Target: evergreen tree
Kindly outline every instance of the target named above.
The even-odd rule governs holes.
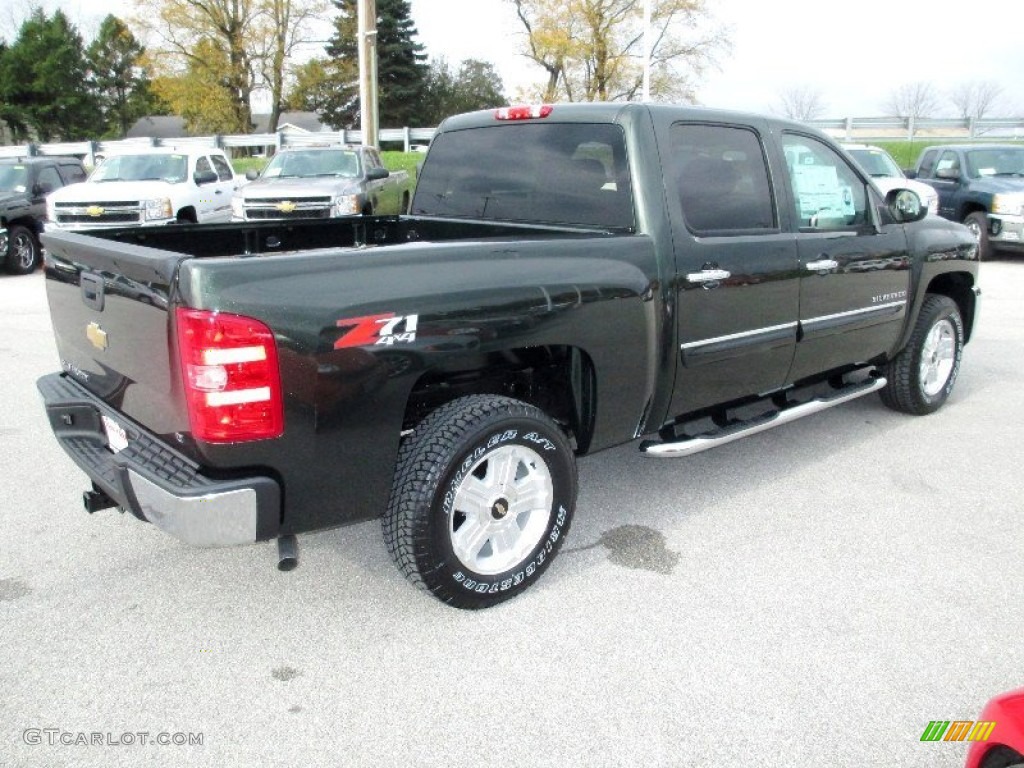
[[[414,39],[418,33],[412,20],[409,0],[377,0],[378,108],[381,127],[401,127],[422,122],[420,103],[425,94],[427,78],[424,47]],[[340,13],[335,22],[335,33],[326,47],[326,52],[331,59],[351,62],[344,70],[354,73],[358,59],[358,25],[357,0],[331,0]],[[320,110],[327,123],[340,127],[353,127],[359,123],[360,111],[358,77],[344,82],[325,98]]]
[[[139,118],[150,113],[153,101],[147,75],[140,62],[145,50],[125,24],[115,16],[109,14],[102,23],[97,37],[88,48],[87,59],[92,75],[92,81],[108,134],[123,137],[131,125]]]
[[[15,134],[32,129],[40,141],[85,139],[96,135],[100,128],[100,115],[95,95],[88,86],[87,67],[83,42],[77,30],[59,9],[48,19],[42,10],[37,8],[23,24],[15,41],[4,54],[0,63],[0,94],[3,98],[5,117]]]

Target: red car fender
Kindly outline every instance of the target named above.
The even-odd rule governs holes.
[[[1011,750],[1024,757],[1024,688],[997,695],[987,703],[978,718],[979,721],[996,722],[988,739],[983,742],[971,742],[968,750],[965,768],[982,768],[988,755],[1001,747]],[[998,762],[997,766],[1013,765],[1017,763]]]

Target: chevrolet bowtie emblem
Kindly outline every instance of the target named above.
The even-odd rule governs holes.
[[[297,206],[294,202],[286,200],[281,202],[276,205],[276,209],[284,213],[290,213],[296,210]]]
[[[108,346],[108,340],[107,333],[96,322],[92,322],[87,325],[86,335],[90,342],[99,350],[105,350]]]
[[[93,205],[86,208],[86,213],[91,217],[97,217],[101,216],[104,212],[104,207]]]

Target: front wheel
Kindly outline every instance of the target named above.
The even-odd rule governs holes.
[[[35,270],[39,262],[40,247],[35,235],[29,228],[21,225],[14,225],[9,228],[9,247],[6,262],[6,268],[9,273],[17,275],[28,274]]]
[[[575,459],[564,433],[538,408],[506,397],[479,395],[456,399],[430,414],[404,442],[400,451],[390,501],[382,524],[386,547],[407,579],[454,607],[473,609],[486,608],[519,594],[539,578],[556,554],[569,529],[576,501],[577,481]]]
[[[965,219],[963,223],[971,232],[977,240],[979,252],[979,260],[984,261],[989,260],[992,255],[992,249],[989,239],[987,215],[982,211],[977,211],[968,215]]]
[[[945,296],[932,294],[926,297],[907,346],[884,370],[888,383],[880,392],[883,402],[892,409],[917,415],[932,413],[943,405],[952,391],[959,371],[964,343],[964,327],[959,308],[953,300]]]

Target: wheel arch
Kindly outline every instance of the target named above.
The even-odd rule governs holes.
[[[977,308],[977,302],[974,286],[975,282],[973,276],[967,273],[959,272],[951,272],[938,275],[929,282],[925,294],[934,294],[946,296],[956,303],[964,323],[965,342],[969,341],[972,334]]]
[[[472,394],[504,395],[538,407],[560,426],[573,441],[576,454],[583,454],[588,451],[594,432],[597,410],[597,373],[592,357],[581,347],[570,345],[548,345],[540,347],[523,347],[491,352],[473,360],[471,365],[456,361],[424,371],[416,381],[407,399],[403,421],[403,429],[410,429],[436,409],[457,398]]]
[[[176,219],[179,221],[187,221],[193,223],[197,223],[198,221],[197,212],[194,206],[188,205],[179,209],[176,214]]]

